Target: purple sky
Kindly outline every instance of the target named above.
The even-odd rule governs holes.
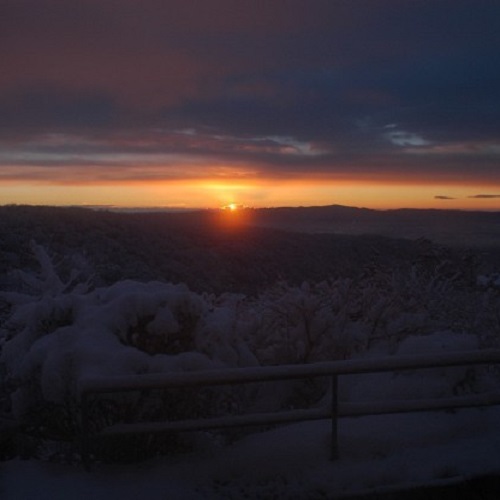
[[[445,205],[457,195],[446,187],[463,186],[463,200],[495,200],[500,190],[500,2],[491,0],[291,0],[287,1],[207,0],[91,0],[75,2],[64,0],[0,0],[0,185],[89,185],[210,181],[276,185],[283,181],[390,184],[429,184],[437,187],[428,197]]]

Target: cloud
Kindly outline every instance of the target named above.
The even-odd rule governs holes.
[[[500,127],[500,65],[496,64],[500,48],[499,3],[489,2],[478,10],[473,0],[447,0],[440,2],[412,2],[403,6],[393,0],[353,0],[349,2],[289,0],[287,5],[271,0],[256,9],[252,2],[221,0],[201,2],[146,0],[90,0],[74,6],[65,0],[20,0],[2,5],[2,77],[0,81],[0,171],[17,167],[20,177],[40,168],[61,167],[47,172],[50,176],[67,164],[68,174],[82,168],[79,178],[102,167],[118,174],[120,166],[143,176],[200,175],[208,163],[272,178],[319,176],[390,181],[423,179],[427,182],[500,183],[497,148],[483,146],[495,143]],[[481,33],[473,42],[463,33]]]
[[[42,181],[45,172],[47,182],[82,183],[86,178],[90,182],[123,182],[134,180],[206,179],[210,177],[254,180],[265,179],[276,181],[292,179],[349,180],[398,183],[424,182],[453,184],[458,182],[473,184],[478,178],[492,185],[500,185],[500,171],[495,158],[484,157],[470,169],[470,158],[450,161],[445,158],[420,158],[399,147],[389,153],[375,146],[363,152],[356,151],[356,141],[345,135],[346,144],[322,140],[305,140],[290,136],[273,135],[225,134],[211,128],[166,129],[117,129],[104,125],[99,128],[69,132],[34,133],[30,135],[12,133],[0,140],[0,179]]]
[[[438,195],[434,196],[434,199],[441,200],[455,200],[456,198],[448,196],[442,195]]]
[[[468,198],[479,199],[495,199],[500,198],[500,194],[476,194],[478,195],[468,196]]]
[[[111,124],[118,111],[114,102],[114,98],[110,95],[88,89],[73,91],[53,85],[35,85],[30,88],[15,89],[0,95],[0,129],[29,130],[39,130],[71,128],[79,129],[100,128]]]
[[[403,131],[399,131],[395,130],[385,134],[391,143],[401,147],[408,146],[426,146],[430,144],[430,142],[424,139],[417,134],[411,132]]]

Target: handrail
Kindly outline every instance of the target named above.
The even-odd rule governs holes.
[[[219,369],[190,372],[151,373],[126,376],[94,377],[84,377],[80,379],[78,386],[80,395],[87,393],[96,393],[133,391],[144,389],[184,387],[191,386],[229,385],[254,382],[297,379],[309,377],[336,375],[343,375],[430,368],[451,366],[496,363],[500,362],[500,350],[483,350],[479,351],[459,351],[453,352],[399,357],[393,356],[377,358],[343,360],[308,364],[279,365],[224,369]]]
[[[331,451],[333,460],[338,457],[337,421],[339,417],[369,415],[386,413],[409,412],[462,407],[486,406],[500,403],[500,393],[476,395],[452,398],[338,404],[338,376],[393,371],[500,363],[500,350],[481,350],[477,351],[460,351],[413,356],[373,358],[324,362],[301,365],[284,365],[191,372],[160,373],[113,377],[85,377],[78,382],[78,389],[81,400],[82,422],[82,453],[85,464],[89,463],[88,442],[90,438],[88,415],[88,401],[92,394],[114,393],[150,389],[167,389],[183,387],[196,387],[230,385],[325,376],[331,376],[331,404],[330,408],[259,413],[212,418],[188,419],[178,421],[117,424],[101,431],[100,435],[113,435],[135,433],[148,433],[172,431],[204,430],[234,426],[254,425],[323,419],[330,418],[332,426]]]

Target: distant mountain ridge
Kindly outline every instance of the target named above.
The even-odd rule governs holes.
[[[414,239],[425,238],[440,244],[465,247],[493,247],[500,248],[500,211],[471,211],[451,209],[413,209],[409,208],[382,210],[341,205],[278,207],[266,208],[242,208],[232,213],[228,210],[212,209],[191,209],[173,210],[159,207],[143,208],[120,208],[111,206],[95,207],[59,207],[65,213],[80,213],[86,210],[135,216],[148,215],[163,219],[174,225],[182,225],[184,230],[190,227],[197,230],[217,220],[235,218],[234,228],[239,224],[301,233],[316,234],[322,233],[344,235],[377,235],[394,238]],[[56,207],[11,205],[0,207],[0,214],[4,211],[21,213],[27,210],[32,212],[34,208],[43,213]]]
[[[420,238],[427,238],[442,244],[466,246],[500,246],[500,212],[487,212],[441,209],[406,209],[378,210],[337,205],[328,206],[293,207],[249,209],[252,213],[250,220],[253,225],[312,233],[365,234],[374,234],[391,237],[415,239]]]

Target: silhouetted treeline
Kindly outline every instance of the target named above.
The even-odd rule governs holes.
[[[332,277],[359,276],[377,269],[393,271],[415,265],[433,267],[445,263],[451,273],[462,273],[464,279],[473,279],[481,260],[481,253],[473,254],[462,249],[447,249],[423,239],[413,240],[370,235],[314,234],[254,226],[261,223],[266,211],[241,221],[231,220],[232,214],[216,211],[184,213],[120,213],[87,209],[26,206],[2,206],[0,210],[0,283],[8,287],[10,269],[27,268],[35,265],[29,243],[33,240],[47,248],[63,272],[66,265],[68,274],[75,265],[75,258],[93,274],[96,285],[106,285],[127,278],[144,281],[155,280],[186,284],[194,291],[255,293],[279,280],[297,285],[306,280],[316,282]]]

